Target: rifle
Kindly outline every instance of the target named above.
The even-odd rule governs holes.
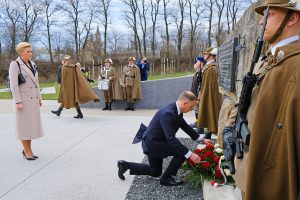
[[[244,76],[243,81],[243,85],[239,102],[238,109],[238,113],[235,122],[235,126],[230,128],[225,129],[223,133],[224,147],[224,154],[225,158],[229,163],[230,173],[235,174],[234,160],[235,156],[239,159],[243,159],[244,151],[245,147],[249,146],[250,142],[250,131],[248,127],[248,122],[246,117],[249,107],[250,107],[252,91],[257,81],[257,78],[255,74],[253,74],[254,68],[260,57],[264,41],[263,38],[268,17],[269,13],[269,6],[264,12],[263,22],[260,33],[257,39],[254,53],[253,57],[251,61],[250,71]]]

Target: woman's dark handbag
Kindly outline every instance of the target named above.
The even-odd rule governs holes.
[[[18,61],[16,61],[18,65],[19,70],[18,79],[18,85],[20,85],[26,82],[26,80],[22,74],[21,72],[20,65]],[[10,80],[8,75],[7,77],[7,87],[11,92],[10,87]]]
[[[18,80],[18,85],[20,85],[26,82],[26,80],[22,74],[21,72],[20,65],[18,61],[16,61],[18,65],[19,69]]]

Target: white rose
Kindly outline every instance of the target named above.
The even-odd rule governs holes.
[[[230,170],[229,169],[225,169],[224,171],[226,175],[227,176],[231,176]]]
[[[223,154],[220,158],[221,160],[225,160],[225,156]]]
[[[219,148],[220,146],[217,142],[214,146],[214,148]]]
[[[215,152],[219,153],[219,154],[223,152],[223,149],[219,148],[217,148],[216,147]]]

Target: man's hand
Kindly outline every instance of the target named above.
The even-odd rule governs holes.
[[[196,154],[194,153],[193,152],[189,158],[190,160],[196,164],[201,162],[201,158]]]
[[[207,139],[203,139],[203,143],[206,145],[210,146],[214,146],[214,144],[212,140]]]

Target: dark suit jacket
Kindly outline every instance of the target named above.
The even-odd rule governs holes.
[[[188,153],[189,149],[180,142],[176,137],[176,133],[180,127],[184,131],[194,140],[195,140],[200,136],[194,129],[189,126],[183,118],[183,114],[178,115],[176,103],[172,103],[167,106],[160,109],[155,115],[151,121],[148,127],[143,134],[143,144],[142,144],[145,155],[146,154],[153,157],[164,158],[170,156],[177,156],[181,157]]]

